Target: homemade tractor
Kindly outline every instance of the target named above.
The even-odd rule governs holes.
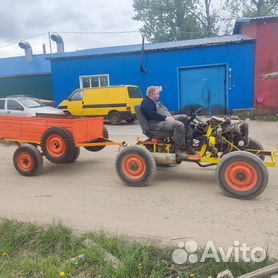
[[[25,176],[37,175],[42,168],[44,155],[52,163],[73,163],[79,156],[81,146],[92,152],[99,151],[110,145],[117,146],[120,150],[115,163],[117,174],[123,182],[130,186],[143,186],[149,183],[155,175],[156,166],[169,166],[183,162],[176,159],[172,135],[172,131],[159,131],[151,130],[146,120],[142,114],[139,106],[135,106],[136,113],[144,134],[149,138],[145,140],[137,140],[136,145],[129,145],[109,140],[107,131],[103,123],[103,118],[74,118],[70,116],[62,116],[41,114],[33,118],[6,116],[0,116],[0,140],[14,143],[18,145],[13,157],[14,166],[19,173]],[[237,128],[227,128],[227,121],[215,119],[206,123],[195,123],[198,111],[192,115],[190,120],[196,131],[194,145],[200,156],[199,160],[192,160],[189,155],[185,161],[197,164],[202,167],[217,165],[216,172],[217,183],[226,194],[233,197],[245,199],[251,199],[262,193],[268,182],[268,173],[266,167],[276,167],[276,152],[263,150],[260,144],[253,140],[249,139],[245,129],[237,123]],[[242,131],[243,136],[239,136],[238,131]]]
[[[248,125],[239,119],[232,120],[213,117],[206,122],[201,121],[198,117],[199,109],[190,117],[189,121],[194,131],[194,145],[201,158],[197,161],[189,156],[185,161],[198,164],[201,168],[216,165],[216,177],[219,187],[228,195],[232,197],[244,199],[250,199],[254,198],[263,192],[268,182],[268,172],[266,167],[276,167],[276,152],[263,150],[261,145],[254,140],[248,137]],[[149,138],[145,140],[138,139],[137,145],[123,148],[119,154],[116,161],[116,170],[122,181],[131,186],[142,186],[148,184],[154,176],[157,165],[165,167],[183,162],[175,157],[172,131],[165,131],[151,130],[148,122],[143,115],[139,106],[135,107],[137,118],[141,126],[143,133]],[[264,161],[267,157],[269,161]]]

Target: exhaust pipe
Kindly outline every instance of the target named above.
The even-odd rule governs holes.
[[[28,63],[32,63],[33,56],[32,52],[32,48],[30,44],[26,41],[20,41],[18,45],[19,45],[19,47],[25,50],[26,62]]]
[[[59,34],[53,33],[52,35],[51,33],[51,38],[55,43],[56,41],[57,47],[57,53],[63,53],[64,51],[64,43],[62,38]]]

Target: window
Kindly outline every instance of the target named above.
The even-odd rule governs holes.
[[[108,76],[100,76],[100,80],[99,78],[100,82],[100,86],[109,86],[109,81]]]
[[[80,76],[80,86],[81,88],[85,88],[100,87],[109,86],[109,75],[107,74],[103,75],[99,75],[85,76]]]
[[[22,106],[15,100],[8,100],[7,103],[7,110],[17,110],[22,111],[24,110],[23,106]]]
[[[78,101],[82,100],[83,96],[83,91],[77,90],[78,91],[74,91],[70,97],[69,100],[72,101]]]
[[[44,106],[35,100],[30,98],[24,98],[19,100],[21,103],[21,104],[27,108],[36,108]]]
[[[131,98],[142,98],[142,94],[139,87],[128,87],[128,91],[130,99]]]
[[[0,100],[0,109],[3,110],[5,109],[5,100]]]

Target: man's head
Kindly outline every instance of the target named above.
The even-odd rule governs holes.
[[[159,100],[160,96],[160,87],[155,86],[151,86],[147,88],[147,90],[146,94],[149,98],[155,102],[157,102]]]

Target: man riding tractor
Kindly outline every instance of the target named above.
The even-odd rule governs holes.
[[[190,155],[192,159],[200,159],[199,155],[195,151],[192,146],[193,141],[192,136],[192,132],[189,125],[189,117],[184,114],[176,115],[172,116],[168,109],[158,101],[160,97],[160,88],[155,86],[151,86],[147,88],[146,97],[141,104],[141,110],[146,119],[147,119],[152,130],[158,130],[173,131],[173,135],[175,148],[175,153],[178,159],[183,160],[188,159],[188,155]]]

